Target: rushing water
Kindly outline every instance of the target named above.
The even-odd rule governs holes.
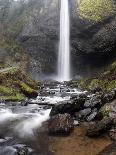
[[[61,81],[69,81],[70,79],[70,30],[69,13],[69,7],[68,0],[61,0],[61,4],[60,17],[60,40],[59,47],[58,64],[58,80]]]
[[[49,139],[47,126],[46,122],[49,118],[49,112],[50,114],[52,104],[56,104],[59,102],[64,102],[71,99],[70,98],[70,97],[75,94],[82,93],[75,89],[67,87],[65,84],[56,84],[52,86],[43,84],[42,87],[43,87],[38,95],[39,96],[35,99],[29,99],[28,104],[22,103],[9,103],[1,102],[0,105],[0,155],[16,155],[18,150],[27,148],[28,152],[20,155],[50,155],[52,154],[50,150],[49,149]]]

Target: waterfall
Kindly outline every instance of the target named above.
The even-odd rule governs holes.
[[[61,4],[60,17],[60,39],[59,46],[58,63],[58,80],[61,81],[69,81],[70,79],[70,30],[69,13],[69,7],[68,0],[61,0]]]

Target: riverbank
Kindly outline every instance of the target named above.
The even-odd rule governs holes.
[[[54,155],[96,155],[100,152],[107,146],[112,143],[110,138],[109,138],[107,134],[105,134],[100,137],[94,138],[90,138],[86,136],[85,136],[87,128],[88,128],[88,124],[87,123],[83,123],[77,127],[74,128],[74,132],[69,135],[68,137],[52,137],[50,138],[51,143],[51,147],[53,151]]]

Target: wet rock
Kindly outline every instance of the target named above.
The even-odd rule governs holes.
[[[80,123],[76,120],[74,120],[74,126],[78,126],[79,124]]]
[[[83,109],[83,107],[85,100],[85,95],[83,96],[79,95],[75,97],[70,99],[72,100],[69,102],[63,103],[56,105],[53,106],[51,112],[50,111],[50,116],[56,115],[57,114],[61,114],[68,113],[72,115],[74,115],[75,112],[79,112],[78,111]]]
[[[114,100],[116,96],[115,93],[115,91],[111,91],[111,92],[104,95],[102,99],[103,104],[104,103],[108,103]]]
[[[94,95],[96,92],[102,92],[102,88],[98,86],[94,87],[91,91]]]
[[[52,108],[51,113],[50,111],[50,116],[52,116],[58,114],[62,114],[67,113],[73,115],[75,115],[73,114],[81,109],[81,103],[78,104],[69,102],[67,103],[60,104],[58,105],[54,105]]]
[[[98,111],[97,113],[97,110],[93,110],[91,114],[88,116],[87,116],[86,120],[89,122],[94,120],[97,115]]]
[[[102,120],[98,122],[94,122],[96,123],[90,125],[89,129],[87,131],[86,135],[90,137],[94,137],[99,136],[103,133],[110,129],[111,129],[111,128],[113,124],[113,119],[109,117],[105,118]]]
[[[91,112],[91,108],[86,108],[88,109],[85,109],[75,113],[75,116],[77,120],[84,119],[88,116],[86,115],[89,115]]]
[[[102,103],[101,98],[102,98],[102,94],[98,94],[100,93],[96,94],[85,101],[84,107],[89,108],[87,107],[92,107],[90,108],[95,107],[99,107],[97,108],[101,107]]]
[[[87,97],[87,94],[86,93],[82,93],[80,94],[76,95],[78,94],[74,95],[72,95],[71,100],[76,102],[77,101],[78,102],[80,100],[85,101]]]
[[[17,155],[35,155],[33,150],[25,145],[21,144],[18,144],[13,147],[17,150]]]
[[[52,116],[49,122],[48,129],[49,129],[49,133],[55,135],[66,135],[70,134],[70,133],[74,126],[74,121],[72,117],[68,114],[59,114],[55,116]]]

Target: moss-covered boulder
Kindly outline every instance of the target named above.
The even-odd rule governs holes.
[[[33,89],[23,82],[17,82],[17,85],[21,91],[24,95],[30,98],[34,98],[38,96],[38,92]]]
[[[108,117],[109,117],[109,113],[111,112],[111,105],[109,104],[105,104],[99,111],[99,116],[100,114],[103,118]]]
[[[20,101],[25,100],[26,97],[37,97],[38,93],[37,91],[36,91],[38,87],[38,83],[33,80],[24,72],[19,68],[14,67],[10,67],[10,68],[1,69],[0,72],[0,100],[11,101]]]

